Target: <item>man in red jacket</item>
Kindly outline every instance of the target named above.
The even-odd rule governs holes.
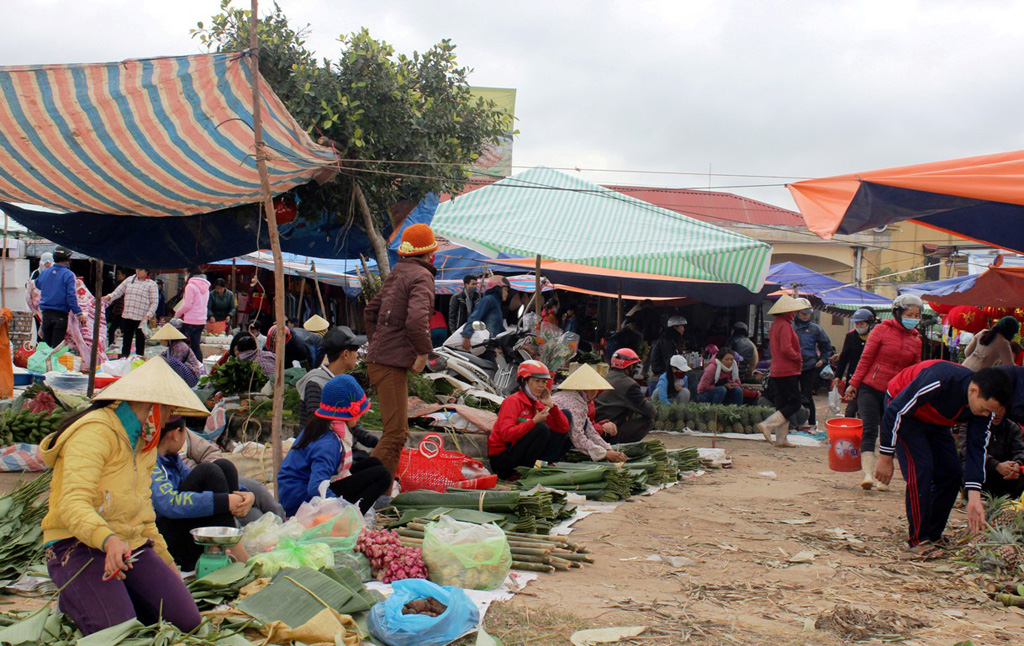
[[[777,411],[757,426],[769,443],[773,431],[776,436],[775,447],[793,447],[787,440],[789,425],[789,418],[801,408],[801,397],[799,381],[803,362],[799,339],[792,325],[795,312],[811,307],[806,299],[792,297],[784,294],[768,312],[775,316],[770,329],[769,342],[772,357],[770,370],[773,398]]]
[[[377,458],[394,476],[408,433],[408,371],[421,372],[432,349],[429,327],[429,320],[434,308],[434,278],[437,272],[432,263],[438,246],[431,228],[424,224],[415,224],[404,230],[398,252],[402,257],[385,280],[379,292],[366,306],[364,319],[369,345],[367,355],[368,375],[378,394],[382,417],[383,433],[371,456]]]

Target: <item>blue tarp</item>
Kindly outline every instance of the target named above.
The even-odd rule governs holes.
[[[976,280],[980,274],[948,278],[941,280],[923,283],[899,288],[899,294],[911,294],[921,297],[925,295],[941,296],[965,291],[974,286]]]
[[[800,293],[816,296],[829,306],[891,306],[891,300],[872,292],[848,285],[842,281],[819,273],[792,262],[785,262],[770,266],[767,279],[789,290],[796,284]]]

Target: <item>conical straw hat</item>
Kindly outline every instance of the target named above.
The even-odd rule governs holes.
[[[151,340],[164,341],[186,340],[186,336],[182,334],[179,330],[169,323],[161,327],[157,332],[152,335]]]
[[[318,315],[315,314],[305,321],[303,328],[309,332],[320,333],[326,332],[330,327],[329,323],[325,319]]]
[[[157,356],[150,359],[143,364],[101,391],[92,398],[96,401],[118,401],[139,402],[165,405],[173,407],[176,413],[194,416],[210,415],[202,401],[173,370],[162,357]]]
[[[595,390],[612,390],[613,386],[592,367],[588,364],[583,364],[576,369],[559,387],[560,390],[574,390],[578,391]]]
[[[805,305],[800,301],[804,299],[797,299],[787,294],[783,294],[775,304],[771,308],[767,313],[771,315],[775,315],[793,312],[805,309]]]

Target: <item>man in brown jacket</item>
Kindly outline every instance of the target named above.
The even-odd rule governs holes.
[[[372,454],[395,476],[397,471],[400,455],[408,434],[408,396],[407,375],[409,370],[418,373],[423,370],[432,347],[429,329],[429,320],[434,308],[434,256],[438,246],[431,228],[424,224],[415,224],[404,230],[398,252],[402,257],[385,280],[380,291],[365,308],[364,319],[369,345],[367,357],[369,379],[378,393],[384,431]]]

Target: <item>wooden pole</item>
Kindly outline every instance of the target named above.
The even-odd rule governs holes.
[[[540,320],[542,313],[543,300],[542,297],[542,278],[541,269],[542,259],[540,255],[536,255],[535,272],[535,282],[536,286],[535,301],[535,306],[539,321],[539,324],[544,322]]]
[[[235,258],[232,258],[232,265],[231,274],[230,289],[237,305],[238,297],[236,275],[237,267]],[[235,321],[231,320],[228,325],[229,331],[233,329]],[[238,318],[237,309],[235,318]]]
[[[3,270],[0,276],[0,308],[6,308],[6,276],[8,268],[8,263],[9,255],[7,247],[8,243],[8,237],[9,217],[6,211],[4,211],[3,251]]]
[[[98,348],[100,337],[100,323],[102,312],[103,274],[104,264],[102,260],[94,260],[95,288],[94,294],[95,300],[94,319],[93,324],[92,345],[90,353],[90,368],[88,378],[88,396],[92,398],[95,388],[95,379],[97,368],[99,364],[99,355]]]
[[[616,329],[621,331],[623,322],[623,312],[622,289],[622,282],[620,278],[618,282],[617,315],[617,324]]]
[[[317,296],[322,316],[327,319],[328,315],[324,303],[320,286],[319,284],[315,261],[311,260],[311,265],[314,281]]]
[[[264,214],[268,224],[268,231],[274,263],[274,305],[276,326],[275,335],[275,366],[271,439],[276,492],[276,475],[280,469],[283,451],[282,440],[284,381],[285,333],[286,318],[285,311],[284,268],[276,216],[266,163],[266,153],[264,148],[262,122],[262,100],[259,89],[259,73],[258,0],[251,0],[250,31],[250,56],[253,108],[253,132],[257,166],[261,184]]]
[[[296,321],[301,325],[304,321],[304,299],[307,280],[302,276],[300,286],[300,290],[298,300],[298,309]]]

